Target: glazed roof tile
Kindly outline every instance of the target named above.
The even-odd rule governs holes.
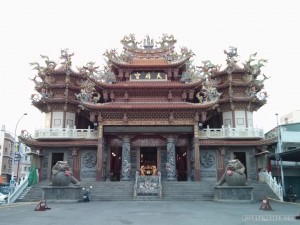
[[[178,66],[182,65],[185,62],[191,58],[191,56],[187,56],[189,57],[184,57],[176,60],[170,61],[167,60],[163,58],[151,58],[147,59],[143,58],[134,58],[129,62],[123,61],[116,59],[110,59],[110,61],[114,64],[119,66],[136,67],[155,67]]]
[[[163,66],[168,65],[168,61],[167,60],[163,58],[151,59],[140,59],[134,58],[136,59],[131,59],[133,60],[129,63],[132,65],[143,66],[158,66],[156,65]]]
[[[89,147],[97,146],[98,144],[98,140],[89,140],[85,139],[75,140],[60,140],[44,141],[40,141],[32,138],[20,137],[20,138],[27,146],[34,147],[54,147],[52,146],[60,147],[79,146],[91,146]]]

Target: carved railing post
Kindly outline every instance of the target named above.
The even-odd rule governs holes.
[[[130,139],[129,137],[125,137],[123,138],[122,151],[122,168],[121,179],[122,181],[126,181],[130,180],[130,171],[131,167],[130,158]]]
[[[168,181],[172,181],[176,180],[176,172],[175,155],[175,141],[174,137],[168,137],[167,140],[167,161],[166,165],[167,175],[167,179]]]

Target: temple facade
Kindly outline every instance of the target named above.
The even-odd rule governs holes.
[[[248,60],[242,63],[238,61],[237,49],[232,47],[225,53],[226,63],[223,67],[208,60],[202,61],[202,65],[194,65],[192,60],[194,53],[186,47],[181,47],[179,51],[175,50],[176,40],[172,35],[163,35],[157,42],[148,36],[140,42],[136,41],[134,35],[130,34],[122,39],[123,51],[119,53],[114,49],[104,52],[106,65],[102,68],[97,67],[94,62],[90,62],[74,71],[72,63],[72,54],[67,50],[61,50],[60,65],[45,56],[41,56],[46,64],[31,63],[37,73],[33,79],[36,93],[32,95],[32,104],[45,114],[45,128],[36,130],[35,134],[28,134],[25,130],[20,138],[26,145],[30,146],[37,160],[36,165],[40,172],[40,180],[49,180],[51,176],[51,168],[59,161],[68,161],[76,178],[82,181],[120,181],[133,180],[137,170],[146,175],[154,175],[153,168],[160,172],[163,180],[174,181],[217,181],[223,175],[228,159],[237,158],[245,165],[247,180],[256,180],[259,167],[266,167],[259,164],[257,155],[261,152],[266,144],[263,131],[253,127],[253,113],[266,103],[267,94],[263,89],[266,76],[261,75],[261,69],[267,61],[263,59],[256,60],[256,53],[251,55]]]

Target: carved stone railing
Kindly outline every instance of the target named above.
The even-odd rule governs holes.
[[[9,193],[8,198],[7,204],[10,204],[15,202],[23,192],[28,186],[28,176],[24,177],[24,178],[20,180],[20,182],[15,184],[15,186],[11,192]]]
[[[161,199],[162,197],[162,191],[161,178],[161,174],[160,172],[156,173],[159,175],[149,176],[140,176],[138,170],[136,173],[136,178],[134,188],[134,198],[145,197],[155,197]]]
[[[222,126],[222,128],[219,128],[211,129],[208,127],[199,131],[199,138],[203,139],[207,139],[211,138],[215,139],[232,138],[264,138],[264,133],[262,129],[256,128],[236,128],[226,127]]]
[[[35,136],[33,136],[37,139],[97,139],[98,135],[98,133],[96,130],[88,128],[87,129],[65,128],[45,128],[43,129],[39,129],[35,131]]]
[[[280,183],[277,183],[277,181],[275,177],[272,177],[272,176],[271,172],[259,172],[259,181],[263,181],[267,183],[277,196],[280,200],[281,201],[283,201],[283,192],[282,187]]]

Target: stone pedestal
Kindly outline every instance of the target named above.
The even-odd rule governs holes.
[[[237,203],[249,203],[254,202],[253,193],[253,187],[249,186],[217,186],[215,187],[214,188],[214,201],[219,202],[225,202],[230,203],[228,202]]]
[[[55,202],[55,201],[64,202],[76,202],[80,200],[81,198],[81,193],[82,187],[66,186],[46,186],[41,188],[43,192],[42,195],[43,196],[43,200]]]

